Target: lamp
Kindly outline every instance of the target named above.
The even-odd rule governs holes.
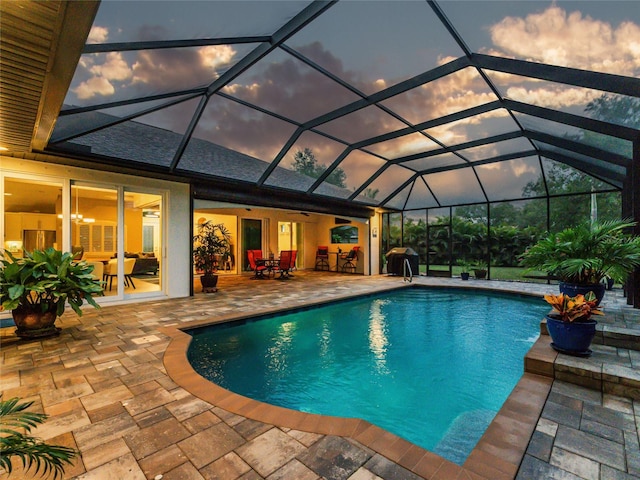
[[[75,213],[70,213],[70,218],[77,223],[83,222],[86,223],[95,223],[95,218],[84,218],[83,214],[79,213],[79,192],[76,186]],[[64,214],[58,214],[58,218],[62,219]]]

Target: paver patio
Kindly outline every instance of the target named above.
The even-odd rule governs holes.
[[[346,423],[334,419],[311,416],[242,401],[212,385],[191,379],[192,373],[180,368],[180,358],[168,332],[195,323],[208,322],[255,312],[257,303],[265,310],[302,305],[404,285],[402,278],[381,276],[373,277],[299,272],[290,281],[251,281],[241,277],[222,277],[218,293],[173,300],[163,300],[90,309],[80,318],[68,313],[58,321],[63,330],[58,337],[37,341],[17,340],[11,327],[0,329],[0,389],[5,399],[16,396],[35,401],[33,410],[49,413],[50,419],[36,431],[45,440],[78,448],[83,456],[66,472],[66,478],[179,479],[351,479],[355,480],[428,478],[433,479],[640,479],[640,454],[638,434],[640,408],[633,376],[640,376],[640,353],[637,349],[595,345],[593,359],[576,360],[554,355],[543,336],[536,346],[543,360],[553,357],[551,372],[569,368],[571,375],[562,381],[532,372],[526,374],[464,466],[456,465],[365,422]],[[419,277],[414,283],[517,290],[537,294],[557,287],[542,285]],[[640,330],[637,312],[627,307],[619,295],[609,295],[605,309],[610,313],[608,331],[617,333]],[[622,368],[625,388],[613,394],[570,383],[581,372],[615,372]],[[533,363],[542,370],[549,368],[543,363]],[[22,478],[19,469],[11,478]]]

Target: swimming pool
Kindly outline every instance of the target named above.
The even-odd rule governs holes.
[[[282,315],[199,328],[189,332],[193,337],[187,356],[195,370],[206,378],[229,390],[263,402],[312,413],[336,416],[362,418],[459,464],[463,462],[521,376],[524,356],[537,337],[540,320],[549,309],[540,300],[510,295],[447,289],[408,288],[383,294],[293,312]]]

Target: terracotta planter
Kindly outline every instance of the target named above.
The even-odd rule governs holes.
[[[476,279],[486,279],[487,275],[487,270],[485,269],[475,269],[474,271],[474,275]]]
[[[20,308],[12,310],[12,316],[17,327],[16,331],[16,335],[23,338],[39,338],[58,335],[61,329],[55,326],[55,322],[57,315],[56,310],[43,312],[31,309]]]

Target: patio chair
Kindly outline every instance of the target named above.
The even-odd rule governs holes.
[[[289,276],[293,276],[293,270],[297,269],[296,264],[297,254],[297,250],[292,250],[291,253],[291,259],[290,263]]]
[[[318,246],[317,249],[316,257],[315,270],[330,270],[329,259],[328,246]]]
[[[284,250],[280,252],[280,256],[279,261],[277,265],[273,267],[273,274],[280,273],[279,279],[285,279],[289,277],[292,264],[291,262],[292,256],[292,250]]]
[[[254,275],[251,279],[261,279],[265,278],[264,273],[268,270],[264,263],[260,264],[257,260],[262,258],[261,254],[262,254],[261,250],[247,250],[247,255],[250,267],[254,271]]]
[[[341,257],[344,261],[341,268],[341,272],[346,272],[355,273],[358,256],[359,246],[354,246],[347,254],[343,254]]]

